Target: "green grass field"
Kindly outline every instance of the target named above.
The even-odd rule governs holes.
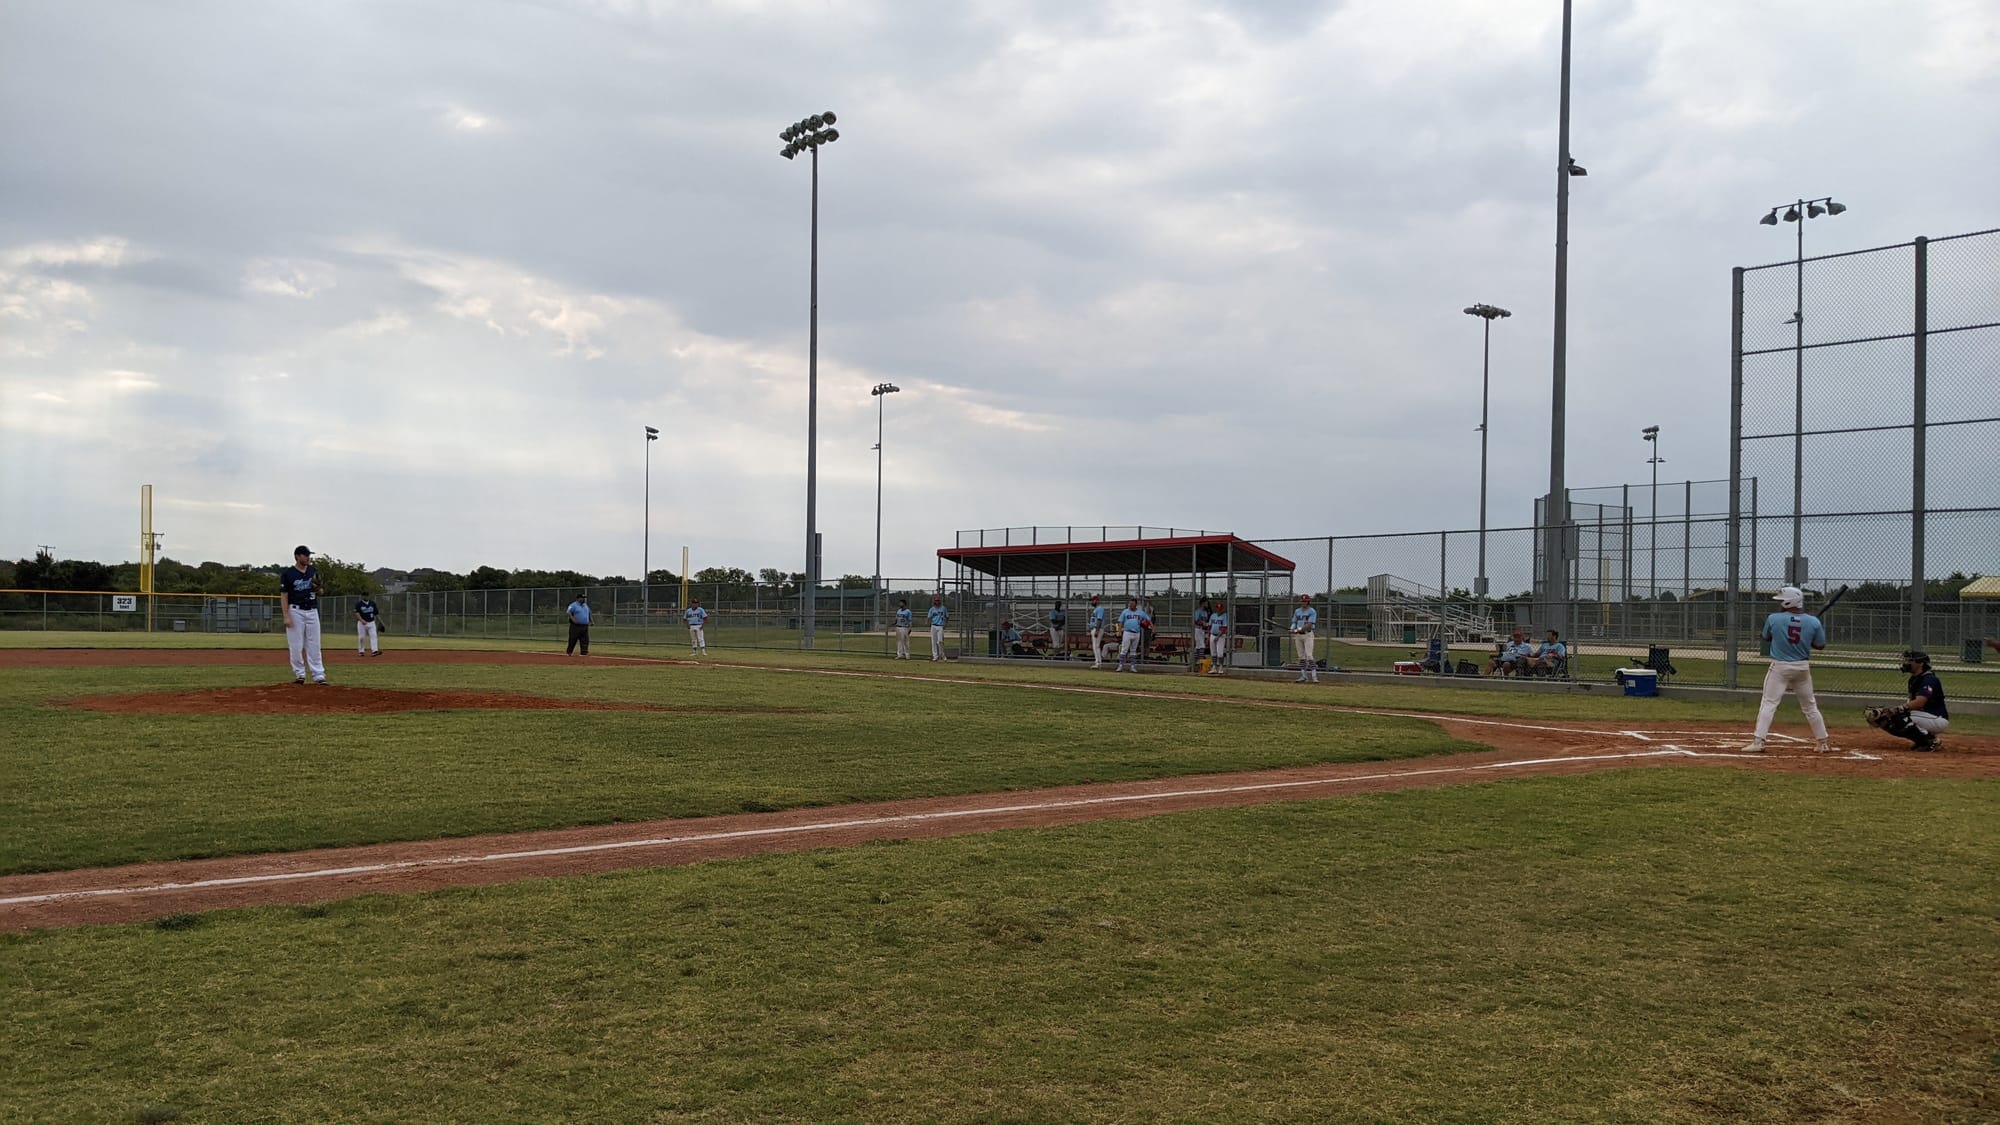
[[[2000,948],[1990,874],[2000,865],[1994,784],[1832,782],[1720,771],[1653,770],[1270,806],[294,908],[228,911],[179,922],[0,936],[8,1020],[0,1024],[0,1114],[13,1121],[250,1120],[1597,1120],[1734,1121],[1990,1119],[2000,1099]]]
[[[483,888],[0,936],[0,1120],[1009,1120],[1985,1120],[2000,1115],[1999,781],[1865,781],[1658,767],[758,858]],[[270,684],[281,667],[7,668],[0,687],[0,870],[14,871],[1446,752],[1466,748],[1419,719],[1235,706],[1227,700],[1302,699],[1377,708],[1646,723],[1749,718],[1742,704],[1484,692],[1399,684],[1319,687],[1174,676],[1121,677],[1045,665],[893,665],[871,657],[724,652],[738,667],[337,664],[341,684],[528,692],[603,700],[753,708],[744,714],[462,712],[240,717],[102,715],[59,706],[75,694]],[[1197,695],[1185,700],[1023,690],[1043,683]],[[818,675],[787,670],[894,672],[963,682]]]

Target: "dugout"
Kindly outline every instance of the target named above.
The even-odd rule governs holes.
[[[997,637],[1001,621],[1011,621],[1041,658],[1088,657],[1089,596],[1096,594],[1110,609],[1113,622],[1128,598],[1149,599],[1153,604],[1156,640],[1148,658],[1159,661],[1186,661],[1191,647],[1193,618],[1198,602],[1221,600],[1229,609],[1233,639],[1229,660],[1233,666],[1275,666],[1282,662],[1280,641],[1288,634],[1295,563],[1252,542],[1227,533],[1020,543],[1004,529],[958,533],[960,546],[938,550],[939,584],[961,608],[949,627],[962,655],[999,655]],[[1066,644],[1055,647],[1048,615],[1060,603],[1067,614]]]

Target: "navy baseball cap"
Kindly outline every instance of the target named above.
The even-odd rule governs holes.
[[[312,553],[309,547],[302,545],[295,547],[294,555],[309,555]]]

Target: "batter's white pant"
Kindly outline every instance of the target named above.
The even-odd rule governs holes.
[[[1209,640],[1209,651],[1213,665],[1221,665],[1225,663],[1228,655],[1227,634],[1211,634]]]
[[[379,651],[378,629],[376,621],[357,621],[357,653],[364,653],[370,651]]]
[[[706,647],[705,640],[705,627],[700,625],[689,625],[691,640],[691,648],[700,651],[705,651]]]
[[[1946,719],[1928,712],[1912,711],[1907,715],[1911,724],[1924,733],[1931,735],[1935,735],[1944,731],[1948,728],[1950,722]]]
[[[321,646],[321,621],[317,610],[305,610],[294,607],[290,611],[290,624],[285,628],[291,667],[296,679],[310,674],[311,679],[324,680],[325,674]]]
[[[1772,661],[1767,669],[1755,732],[1756,741],[1762,742],[1768,734],[1781,699],[1787,690],[1793,692],[1816,740],[1826,740],[1827,729],[1816,702],[1809,661]]]
[[[897,639],[896,648],[896,658],[901,659],[908,659],[910,655],[910,646],[911,626],[898,626],[896,630]]]
[[[1093,667],[1102,667],[1105,646],[1103,642],[1103,629],[1094,628],[1089,631],[1090,643],[1093,656]]]
[[[1308,630],[1294,635],[1296,658],[1303,671],[1314,664],[1316,636],[1313,631]]]
[[[1124,631],[1121,638],[1118,654],[1118,662],[1121,667],[1129,661],[1135,668],[1139,661],[1143,640],[1143,630],[1132,629]]]
[[[935,661],[944,661],[943,651],[945,627],[941,625],[930,626],[931,652],[930,660]]]

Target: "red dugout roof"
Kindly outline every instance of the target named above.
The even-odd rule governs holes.
[[[1120,541],[946,548],[937,551],[940,560],[950,561],[987,574],[1006,577],[1047,577],[1080,575],[1207,573],[1231,570],[1232,558],[1235,570],[1295,570],[1295,563],[1232,534]]]

